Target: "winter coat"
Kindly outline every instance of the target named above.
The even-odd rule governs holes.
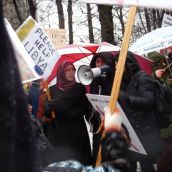
[[[50,93],[55,104],[54,111],[55,109],[56,117],[48,127],[48,138],[54,149],[53,151],[48,153],[49,162],[62,161],[70,159],[74,159],[81,162],[85,165],[91,164],[91,149],[89,139],[89,137],[84,119],[84,115],[87,115],[88,111],[88,101],[85,95],[86,91],[83,85],[77,83],[71,88],[65,91],[58,89],[56,85],[50,87]]]
[[[112,53],[106,52],[102,52],[97,54],[92,58],[92,59],[90,63],[90,67],[93,68],[97,67],[96,66],[96,59],[99,57],[101,57],[107,65],[111,67],[112,72],[107,74],[104,78],[104,76],[100,76],[95,78],[94,79],[90,86],[90,92],[91,94],[110,95],[113,82],[114,74],[114,62]],[[101,134],[96,132],[98,129],[100,125],[101,121],[99,113],[96,111],[94,111],[93,107],[90,105],[89,109],[90,119],[89,119],[91,127],[91,131],[94,133],[93,136],[93,158],[94,164],[95,164],[97,157],[98,149],[100,144],[101,138]]]
[[[147,168],[147,171],[152,171],[149,169],[153,169],[152,165],[157,157],[161,150],[161,142],[159,132],[157,125],[155,110],[156,106],[155,105],[155,99],[154,84],[152,78],[145,73],[140,71],[138,64],[131,54],[128,55],[125,66],[125,72],[122,81],[121,90],[119,96],[119,102],[130,122],[141,142],[147,153],[147,157],[133,152],[135,161],[141,161],[141,166],[146,172],[145,168]]]

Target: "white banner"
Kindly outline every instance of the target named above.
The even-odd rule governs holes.
[[[19,28],[17,31],[17,34],[20,39],[22,42],[26,50],[30,56],[30,57],[33,61],[35,65],[35,67],[34,68],[37,73],[44,78],[46,78],[50,73],[55,63],[59,57],[59,54],[56,52],[52,43],[45,31],[40,24],[37,23],[33,18],[29,16],[26,20]]]
[[[118,109],[120,114],[122,115],[123,123],[127,129],[129,133],[129,136],[131,140],[131,144],[129,149],[136,152],[146,155],[147,155],[147,154],[144,148],[135,132],[126,116],[119,104],[118,102],[117,105],[117,109]],[[111,96],[106,96],[90,94],[86,94],[87,97],[93,106],[95,110],[99,112],[102,117],[103,113],[103,110],[106,105],[107,107],[110,97]]]
[[[172,9],[172,0],[79,0],[79,2],[88,3],[96,4],[113,5],[130,6],[136,6],[150,8],[168,9]]]
[[[168,15],[165,13],[163,17],[162,26],[160,27],[165,27],[172,26],[172,16]]]
[[[131,51],[136,54],[141,55],[146,54],[151,52],[156,51],[172,46],[172,26],[170,27],[164,27],[160,28],[148,33],[142,37],[136,40],[136,42],[128,49]]]
[[[32,60],[31,60],[29,55],[26,51],[24,47],[18,37],[10,24],[7,19],[4,19],[7,31],[11,40],[11,44],[12,43],[18,64],[21,77],[23,83],[24,83],[39,79],[41,77],[35,72],[34,68],[34,64]]]

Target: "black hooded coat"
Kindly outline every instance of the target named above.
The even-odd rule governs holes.
[[[122,80],[121,86],[121,90],[119,96],[119,102],[139,138],[145,149],[147,153],[147,156],[141,155],[142,154],[133,153],[133,156],[136,161],[140,161],[142,171],[150,172],[153,171],[153,164],[155,163],[156,159],[159,154],[161,150],[161,142],[159,132],[157,125],[155,110],[156,106],[155,105],[155,100],[154,83],[151,77],[141,70],[133,54],[129,52],[127,56],[124,73]],[[119,55],[116,55],[115,59],[117,60]]]
[[[94,78],[94,79],[90,86],[90,92],[91,94],[110,95],[114,77],[114,71],[115,67],[114,63],[113,54],[109,52],[102,52],[97,54],[92,58],[92,59],[90,63],[90,67],[93,68],[97,67],[96,66],[96,59],[99,57],[103,59],[106,65],[110,66],[111,70],[111,73],[109,73],[104,77],[105,76],[101,76]],[[91,129],[94,134],[93,135],[93,157],[94,165],[95,165],[97,157],[98,149],[100,144],[101,138],[101,134],[96,132],[98,129],[100,125],[100,117],[98,112],[96,110],[95,112],[93,108],[90,104],[89,112],[90,116],[89,122],[90,120]]]
[[[87,116],[88,114],[88,101],[86,95],[85,96],[86,91],[85,87],[79,83],[77,83],[72,87],[64,92],[55,85],[50,87],[50,93],[52,97],[52,105],[51,110],[54,110],[56,114],[56,118],[48,125],[48,138],[54,149],[46,153],[48,163],[67,160],[74,159],[84,164],[84,165],[88,165],[92,164],[91,149],[88,132],[86,126],[84,119],[84,115]],[[46,115],[50,115],[48,112]]]

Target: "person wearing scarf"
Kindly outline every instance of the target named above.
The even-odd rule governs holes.
[[[86,91],[85,87],[79,83],[76,82],[75,77],[75,68],[73,64],[67,61],[60,64],[57,74],[57,81],[56,85],[50,87],[50,92],[52,99],[51,101],[47,101],[45,105],[46,116],[51,118],[51,111],[54,110],[56,116],[48,126],[48,138],[54,149],[46,153],[48,163],[67,160],[74,159],[86,165],[92,164],[91,150],[88,132],[86,126],[84,119],[84,116],[87,116],[88,112],[88,101],[86,95],[85,96]]]

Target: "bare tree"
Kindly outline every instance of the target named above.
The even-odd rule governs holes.
[[[22,22],[26,19],[29,14],[29,7],[27,1],[28,0],[3,0],[3,7],[5,16],[8,20],[14,29],[15,29],[20,26]]]
[[[29,10],[31,16],[36,20],[36,0],[28,0]]]
[[[59,21],[59,28],[61,29],[65,29],[64,13],[63,10],[62,0],[56,0],[57,9],[58,13]]]
[[[108,6],[98,5],[99,19],[101,26],[101,35],[102,41],[105,41],[109,43],[113,44],[115,43],[113,31],[113,23],[112,10],[112,6]]]
[[[69,34],[69,44],[73,44],[73,27],[72,23],[73,25],[72,18],[73,13],[72,8],[72,0],[68,0],[68,10],[67,8],[68,14],[68,20]]]
[[[87,4],[87,15],[88,23],[89,37],[90,43],[94,43],[94,39],[93,30],[92,20],[91,9],[90,4]]]

